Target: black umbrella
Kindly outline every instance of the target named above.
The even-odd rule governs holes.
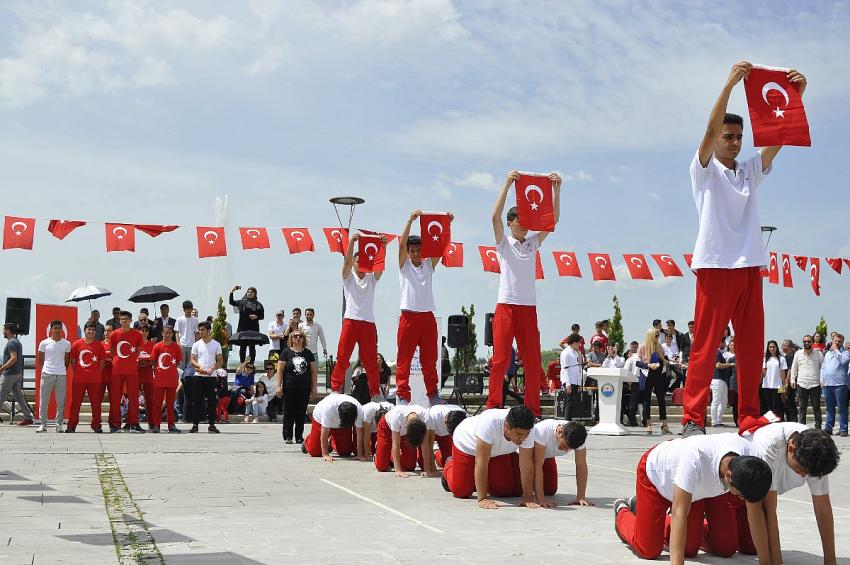
[[[258,331],[246,330],[234,334],[228,341],[229,344],[240,346],[262,345],[269,344],[269,336]]]
[[[167,301],[179,296],[177,292],[163,285],[154,285],[150,286],[146,286],[136,291],[128,300],[135,303],[146,303]]]

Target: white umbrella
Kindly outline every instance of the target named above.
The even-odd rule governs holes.
[[[89,301],[90,311],[91,307],[90,301],[102,297],[112,295],[111,291],[105,288],[92,285],[86,285],[73,291],[66,302],[74,302]]]

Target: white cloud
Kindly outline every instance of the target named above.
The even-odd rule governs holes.
[[[384,0],[363,0],[331,14],[331,20],[337,29],[355,41],[381,44],[385,45],[402,41],[423,41],[430,44],[461,39],[469,35],[460,22],[460,15],[449,0],[410,0],[406,1]]]
[[[274,72],[293,57],[291,49],[288,45],[282,44],[280,45],[273,45],[264,47],[259,57],[250,63],[245,68],[245,72],[249,75],[256,75]]]
[[[649,197],[649,198],[655,202],[660,202],[662,197],[658,194],[650,191],[645,194]]]
[[[564,178],[565,180],[573,182],[592,181],[594,177],[589,173],[583,170],[579,170],[574,173],[567,173]]]

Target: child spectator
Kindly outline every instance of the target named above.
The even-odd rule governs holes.
[[[245,405],[246,415],[244,421],[245,423],[249,422],[252,414],[254,416],[253,423],[259,423],[260,414],[265,414],[269,399],[268,390],[264,382],[259,381],[254,388],[254,394],[246,401]]]
[[[236,412],[238,404],[237,399],[241,396],[248,399],[252,393],[252,389],[255,379],[255,368],[253,362],[249,360],[239,367],[236,373],[234,382],[230,389],[230,412]]]

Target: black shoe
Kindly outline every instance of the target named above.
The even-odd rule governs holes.
[[[628,426],[631,427],[638,427],[639,425],[637,421],[635,420],[629,420],[628,422]]]
[[[121,429],[122,428],[118,427],[109,426],[110,431],[111,435],[113,433],[117,433],[121,431]]]
[[[152,427],[154,428],[150,428],[149,431],[150,433],[154,433],[156,434],[160,433],[160,428],[156,427]]]
[[[443,488],[446,492],[451,492],[445,474],[441,474],[441,484]]]
[[[130,427],[130,432],[133,433],[145,433],[145,430],[141,428],[138,424],[135,425]]]
[[[91,428],[94,433],[103,433],[103,431],[102,427],[98,426],[98,427]]]
[[[302,443],[301,450],[303,454],[307,454],[308,452],[305,444]]]
[[[129,423],[125,423],[123,427],[122,428],[123,430],[128,431],[132,428],[131,427]]]
[[[697,425],[692,421],[688,421],[683,428],[681,434],[683,439],[691,436],[698,435],[705,435],[706,433],[705,428]]]
[[[178,434],[182,431],[175,426],[168,428],[168,433],[174,433]]]
[[[629,499],[618,499],[613,503],[613,507],[615,516],[615,531],[623,543],[629,543],[621,534],[617,528],[616,524],[616,520],[620,512],[627,510],[632,511],[629,503]]]
[[[198,430],[198,426],[192,426],[192,427],[189,431],[189,433],[198,433],[199,429]]]
[[[65,429],[65,433],[75,433],[75,428],[74,428],[69,427]]]
[[[221,432],[213,425],[212,425],[208,427],[208,433],[210,433],[217,434]]]
[[[296,444],[303,444],[303,438],[297,438],[295,441]]]

